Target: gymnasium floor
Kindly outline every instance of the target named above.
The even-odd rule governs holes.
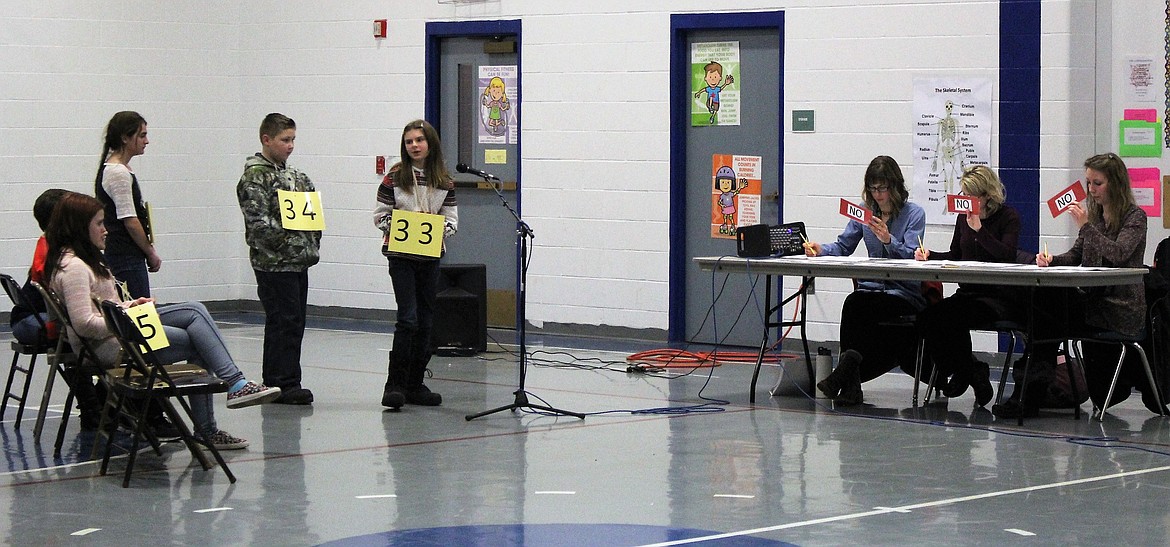
[[[252,441],[249,449],[223,453],[239,480],[232,486],[219,468],[204,472],[181,446],[166,444],[161,458],[148,450],[141,454],[129,489],[120,488],[124,458],[115,459],[108,477],[84,457],[92,441],[71,419],[63,457],[53,458],[50,433],[38,444],[32,436],[35,402],[17,428],[11,408],[0,425],[5,467],[0,474],[0,542],[11,545],[648,545],[1028,545],[1170,545],[1170,423],[1147,412],[1136,395],[1109,413],[1104,423],[1073,419],[1070,411],[1047,412],[1019,427],[972,408],[972,394],[913,409],[908,376],[892,373],[865,385],[867,405],[840,411],[800,396],[768,397],[781,369],[764,369],[754,406],[747,401],[751,367],[740,363],[695,370],[673,369],[665,376],[626,372],[625,356],[656,344],[530,335],[527,389],[534,402],[589,415],[583,419],[506,411],[467,421],[464,416],[512,403],[518,371],[511,332],[492,332],[506,347],[494,343],[479,357],[435,357],[428,385],[445,397],[443,407],[384,412],[379,403],[390,339],[388,324],[316,320],[305,341],[305,385],[316,393],[316,404],[228,410],[217,400],[220,427]],[[254,313],[218,316],[240,367],[258,380],[261,331]],[[46,431],[56,431],[65,392],[59,382]],[[31,391],[40,394],[44,371],[41,367]]]

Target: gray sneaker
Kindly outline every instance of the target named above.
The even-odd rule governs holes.
[[[210,444],[218,450],[234,450],[243,449],[249,446],[249,441],[241,438],[235,437],[228,433],[222,430],[219,430],[204,438],[200,436],[201,440]]]
[[[275,399],[279,397],[282,389],[274,387],[269,387],[249,381],[242,387],[235,391],[228,393],[226,406],[230,409],[234,409],[261,404]]]

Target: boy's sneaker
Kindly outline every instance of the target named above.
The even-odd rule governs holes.
[[[310,405],[314,400],[313,394],[309,389],[294,387],[284,390],[279,397],[272,399],[272,403],[291,405]]]
[[[237,390],[229,393],[227,396],[227,406],[230,410],[264,403],[273,400],[280,396],[281,392],[280,388],[270,388],[261,384],[249,381],[244,386]]]
[[[249,441],[241,438],[235,437],[228,433],[222,430],[218,430],[206,437],[199,436],[202,440],[212,445],[218,450],[234,450],[243,449],[249,446]]]

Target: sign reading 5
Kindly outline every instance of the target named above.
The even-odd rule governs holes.
[[[431,257],[439,257],[442,251],[442,237],[445,219],[442,215],[399,210],[394,210],[390,223],[390,229],[387,235],[387,251],[399,253]]]
[[[156,306],[152,301],[128,308],[127,312],[145,339],[150,350],[157,351],[170,345],[164,330]]]
[[[325,227],[324,213],[321,204],[319,192],[298,192],[282,190],[278,190],[278,198],[280,203],[282,227],[289,230],[312,231],[323,231]]]

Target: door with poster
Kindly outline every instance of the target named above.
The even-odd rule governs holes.
[[[698,271],[691,260],[695,256],[730,255],[736,254],[735,229],[744,225],[780,223],[781,153],[781,52],[779,28],[695,28],[684,33],[683,43],[689,62],[684,76],[689,81],[685,97],[675,96],[672,101],[686,100],[688,113],[684,127],[674,126],[671,131],[681,131],[685,142],[684,188],[671,187],[673,192],[683,191],[686,205],[680,219],[672,214],[672,222],[683,225],[682,245],[672,245],[672,255],[685,248],[685,262],[678,267],[684,280],[682,340],[704,344],[718,343],[733,346],[758,347],[764,334],[765,288],[762,276],[753,287],[750,277],[735,274],[723,282],[724,275]],[[672,320],[672,339],[677,339],[676,326]],[[680,281],[677,275],[672,275],[672,286]],[[679,306],[678,298],[672,298],[672,306]]]
[[[444,158],[455,180],[459,212],[459,230],[446,248],[443,264],[484,264],[486,268],[487,296],[487,326],[495,328],[516,328],[516,271],[515,218],[502,206],[496,191],[479,176],[454,171],[460,163],[498,177],[500,191],[513,208],[519,210],[519,70],[518,61],[519,37],[496,31],[491,35],[482,35],[484,22],[456,26],[452,34],[439,39],[438,86],[438,128],[442,141]],[[471,35],[456,35],[465,26]]]

